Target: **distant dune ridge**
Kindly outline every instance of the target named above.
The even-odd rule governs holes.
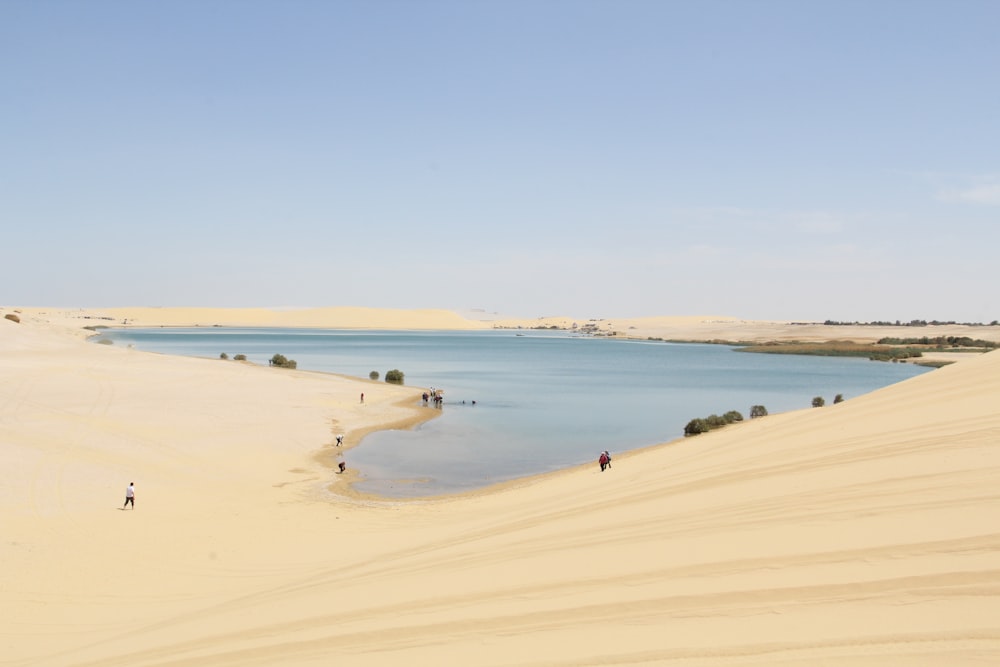
[[[411,406],[421,389],[230,361],[176,358],[83,341],[94,325],[298,326],[454,329],[537,325],[537,320],[478,322],[441,310],[91,309],[0,308],[0,315],[17,312],[19,322],[0,317],[0,517],[0,664],[22,666],[400,665],[969,665],[1000,663],[1000,352],[960,355],[960,362],[842,403],[755,419],[699,436],[616,456],[605,474],[594,463],[458,497],[410,502],[360,499],[345,492],[351,476],[350,449],[365,431],[411,424],[422,417]],[[610,319],[608,329],[677,339],[774,340],[781,336],[820,336],[819,324],[758,323],[722,317]],[[347,433],[346,474],[335,473],[334,433]],[[136,482],[136,509],[122,509],[126,485]],[[879,333],[846,326],[838,339]],[[975,337],[994,340],[996,327],[975,327]]]
[[[1000,326],[947,325],[928,327],[863,326],[855,325],[829,326],[816,322],[784,321],[758,321],[715,315],[618,318],[577,318],[562,316],[531,318],[508,318],[482,313],[475,319],[442,309],[402,310],[350,307],[296,308],[233,308],[129,307],[100,309],[32,308],[15,309],[19,317],[29,316],[36,321],[77,330],[80,326],[236,326],[469,330],[493,328],[557,328],[568,329],[590,327],[599,334],[615,333],[622,336],[671,340],[709,341],[714,340],[753,342],[850,340],[860,342],[872,342],[887,336],[966,336],[1000,342]]]

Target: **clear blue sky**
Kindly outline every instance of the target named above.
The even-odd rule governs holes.
[[[760,319],[933,319],[988,322],[1000,318],[1000,2],[992,1],[484,1],[252,1],[88,2],[8,0],[0,5],[0,306],[351,306],[480,309],[508,316],[609,317],[708,314]]]

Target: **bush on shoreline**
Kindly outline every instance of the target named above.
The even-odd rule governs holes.
[[[297,361],[288,359],[284,355],[278,354],[274,354],[270,360],[270,365],[273,366],[290,369],[297,369]]]
[[[385,382],[397,384],[404,384],[404,373],[398,369],[393,369],[385,372]]]
[[[699,434],[737,422],[743,421],[743,416],[737,411],[733,410],[727,412],[721,416],[714,414],[704,418],[699,418],[693,419],[684,427],[684,433],[685,437]]]

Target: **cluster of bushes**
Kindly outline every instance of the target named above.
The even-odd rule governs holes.
[[[385,377],[386,382],[397,384],[404,384],[404,373],[398,369],[393,369],[386,372]],[[374,370],[369,373],[369,378],[374,381],[378,380],[380,376],[380,372]]]
[[[825,406],[825,399],[821,396],[817,396],[812,399],[812,407],[821,407]],[[833,403],[836,404],[844,401],[842,394],[837,394],[834,399]]]
[[[684,436],[691,436],[699,434],[737,422],[743,421],[743,416],[737,411],[730,411],[720,416],[714,414],[704,418],[691,419],[684,429]],[[751,419],[762,417],[768,414],[766,407],[762,405],[752,405],[749,415]],[[817,396],[812,399],[812,407],[824,407],[825,399],[821,396]],[[837,394],[834,399],[835,404],[844,401],[842,394]]]
[[[404,384],[404,373],[398,369],[393,369],[385,372],[385,381],[389,383],[400,384]],[[380,376],[379,370],[372,370],[369,374],[369,378],[374,381],[378,380]]]
[[[693,419],[685,426],[684,431],[685,436],[691,436],[706,432],[736,422],[743,421],[743,416],[737,411],[730,411],[721,416],[713,414],[705,418],[699,418]]]

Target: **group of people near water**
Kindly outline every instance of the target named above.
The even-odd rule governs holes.
[[[424,406],[428,405],[428,402],[432,400],[434,404],[434,406],[440,408],[443,403],[443,390],[431,387],[429,392],[424,392],[422,395],[422,399]]]

